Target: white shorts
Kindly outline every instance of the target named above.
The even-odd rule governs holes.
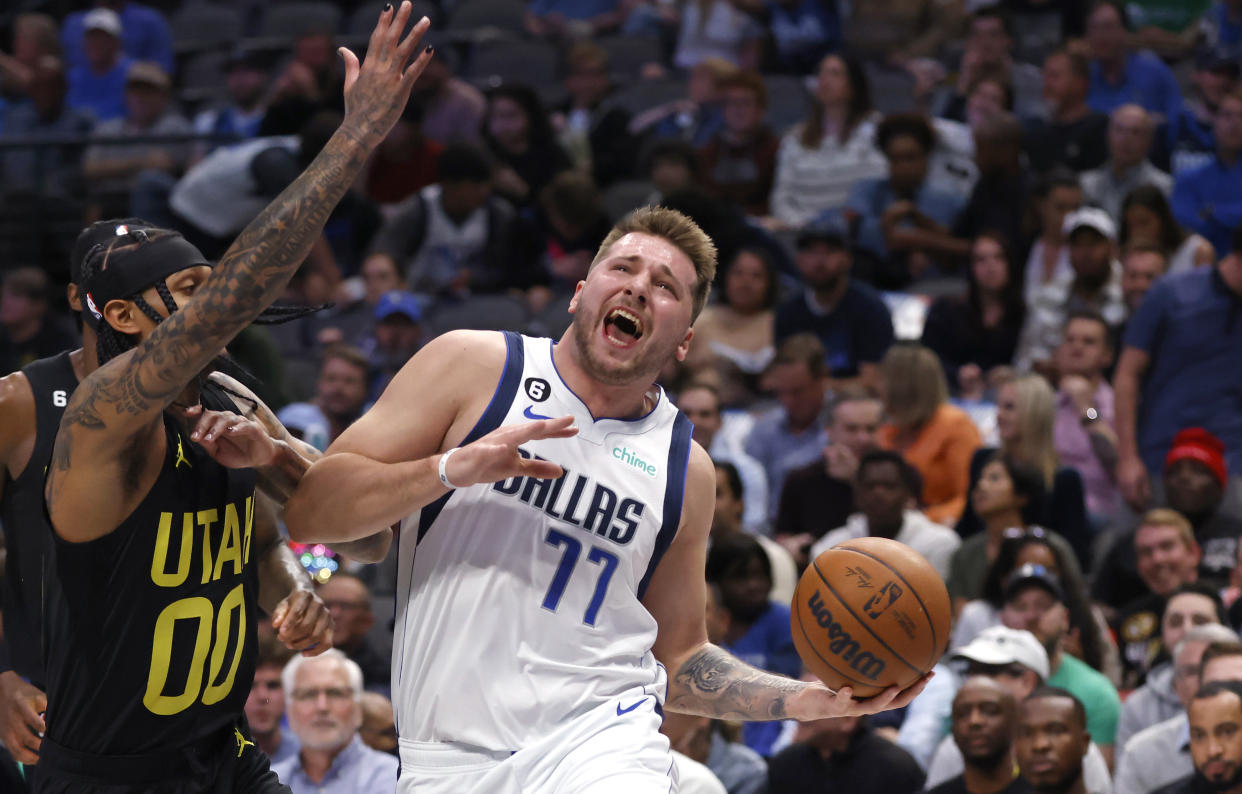
[[[643,703],[631,709],[634,699],[621,699],[596,708],[566,723],[541,741],[512,753],[484,750],[451,743],[418,742],[402,738],[399,742],[401,765],[397,794],[669,794],[678,790],[673,759],[667,738],[659,732],[661,721],[655,696],[648,695]]]

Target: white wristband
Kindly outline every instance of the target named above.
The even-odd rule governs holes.
[[[440,480],[444,486],[450,489],[457,489],[459,486],[454,485],[448,478],[446,469],[448,461],[452,455],[460,449],[460,447],[455,447],[443,453],[438,462],[438,471]]]

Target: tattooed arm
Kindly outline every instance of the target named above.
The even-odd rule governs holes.
[[[334,621],[327,607],[315,592],[307,572],[294,556],[288,544],[280,534],[277,523],[277,504],[261,494],[256,494],[255,505],[254,541],[258,555],[259,604],[271,617],[278,638],[289,648],[307,656],[318,655],[332,646]]]
[[[785,719],[806,720],[871,713],[903,706],[921,692],[928,677],[904,691],[894,688],[866,701],[853,701],[848,687],[834,693],[821,684],[797,681],[753,668],[707,640],[704,620],[706,591],[704,580],[707,538],[713,513],[715,481],[714,464],[697,442],[692,447],[681,526],[644,595],[644,604],[655,618],[659,629],[653,652],[670,673],[669,692],[666,705],[669,710],[717,718],[755,721]]]
[[[149,333],[139,346],[96,370],[74,393],[62,419],[46,487],[49,513],[57,533],[69,541],[85,542],[108,534],[135,507],[159,473],[165,447],[160,415],[238,332],[277,298],[322,231],[326,219],[359,172],[371,150],[384,138],[403,110],[414,82],[432,56],[428,48],[406,67],[428,25],[424,18],[403,40],[400,36],[412,10],[407,0],[398,11],[384,10],[372,34],[364,64],[347,49],[340,50],[346,64],[344,122],[310,166],[241,233],[201,288],[179,310]]]

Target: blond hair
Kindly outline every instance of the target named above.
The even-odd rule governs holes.
[[[934,352],[921,344],[899,343],[890,348],[880,364],[885,406],[894,424],[900,429],[919,429],[932,419],[938,409],[948,398],[948,387],[940,361]]]
[[[1054,444],[1055,404],[1055,394],[1045,378],[1036,374],[1028,374],[1012,382],[1017,395],[1018,437],[1011,445],[1001,444],[1005,453],[1038,469],[1045,479],[1045,485],[1051,486],[1059,463]]]
[[[592,268],[606,257],[612,245],[627,234],[638,233],[659,237],[669,242],[689,258],[695,269],[696,279],[693,289],[693,304],[691,321],[695,321],[705,305],[716,273],[717,261],[717,249],[712,241],[693,220],[680,212],[668,208],[647,206],[634,210],[617,222],[601,244],[592,262]]]
[[[1185,546],[1189,548],[1194,546],[1197,542],[1194,536],[1192,526],[1188,520],[1175,510],[1164,508],[1156,508],[1149,511],[1143,515],[1139,525],[1139,529],[1149,526],[1174,528]]]

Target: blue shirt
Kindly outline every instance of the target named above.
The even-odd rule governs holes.
[[[1235,60],[1242,60],[1242,19],[1235,21],[1230,20],[1228,8],[1224,2],[1216,2],[1204,15],[1201,21],[1201,26],[1205,39],[1204,44],[1218,55]]]
[[[285,724],[281,730],[282,741],[275,752],[270,755],[270,765],[274,766],[279,763],[284,763],[291,760],[295,765],[298,761],[297,757],[300,750],[300,742],[297,737]]]
[[[361,792],[390,792],[396,790],[399,762],[396,757],[371,749],[355,734],[350,743],[336,756],[322,782],[316,783],[307,776],[302,768],[300,759],[297,755],[279,764],[273,763],[271,767],[282,782],[291,788],[294,794],[357,794]]]
[[[97,122],[123,118],[126,114],[125,99],[126,74],[134,61],[122,55],[113,69],[103,75],[96,75],[85,65],[72,69],[68,76],[69,87],[65,103],[70,107],[90,113]]]
[[[772,601],[746,633],[734,643],[723,646],[744,662],[760,669],[798,679],[802,670],[802,663],[793,642],[789,607]],[[743,724],[743,739],[746,745],[764,757],[771,755],[772,744],[780,734],[782,726],[780,721],[768,722],[749,722]]]
[[[1107,114],[1119,106],[1130,103],[1138,104],[1154,114],[1159,114],[1166,119],[1176,118],[1182,107],[1180,89],[1172,72],[1164,62],[1150,52],[1143,51],[1127,55],[1122,81],[1117,84],[1107,82],[1097,61],[1090,62],[1090,85],[1087,102],[1090,107],[1099,112]]]
[[[766,6],[769,17],[769,27],[775,43],[776,54],[785,70],[803,74],[813,71],[825,55],[838,49],[841,37],[840,22],[835,9],[835,3],[829,3],[822,0],[801,0],[793,4],[768,0]]]
[[[1242,472],[1242,391],[1234,374],[1242,372],[1242,299],[1225,284],[1216,268],[1200,268],[1166,276],[1155,283],[1128,324],[1124,343],[1150,355],[1150,363],[1142,384],[1137,425],[1139,451],[1150,472],[1160,472],[1175,433],[1187,427],[1203,427],[1219,437],[1225,445],[1229,470]]]
[[[900,199],[894,192],[888,179],[866,179],[855,184],[846,202],[846,209],[856,211],[860,216],[856,241],[858,245],[883,259],[888,256],[881,220],[885,210]],[[915,208],[942,226],[951,228],[965,204],[965,198],[954,194],[937,190],[924,181],[914,198]],[[900,226],[911,226],[913,222],[906,220]]]
[[[1242,220],[1242,156],[1229,168],[1215,156],[1211,161],[1198,168],[1184,172],[1175,179],[1170,203],[1176,220],[1184,226],[1200,234],[1212,243],[1219,257],[1224,257],[1230,252],[1232,231]]]
[[[838,306],[826,311],[817,305],[809,292],[792,298],[777,309],[774,324],[774,336],[777,347],[788,337],[805,332],[813,333],[821,340],[826,352],[826,362],[832,378],[857,377],[860,363],[878,363],[892,344],[894,334],[891,317],[885,303],[872,288],[852,279]]]
[[[537,17],[543,17],[552,13],[559,13],[572,20],[588,20],[616,10],[619,5],[619,0],[531,0],[528,10]]]
[[[1168,155],[1168,172],[1176,178],[1184,173],[1201,167],[1213,159],[1215,155],[1215,146],[1214,133],[1211,122],[1202,120],[1191,110],[1184,108],[1177,117],[1166,124],[1163,139]]]
[[[822,417],[801,433],[794,433],[790,430],[784,410],[779,408],[757,418],[744,444],[744,451],[763,466],[769,485],[767,505],[769,520],[775,522],[779,507],[784,480],[789,472],[810,464],[820,459],[828,438]]]
[[[119,13],[122,27],[122,43],[124,53],[134,60],[156,62],[171,75],[175,67],[170,26],[160,12],[150,7],[129,1]],[[68,15],[61,29],[61,40],[67,67],[71,70],[86,65],[83,47],[85,10]]]

